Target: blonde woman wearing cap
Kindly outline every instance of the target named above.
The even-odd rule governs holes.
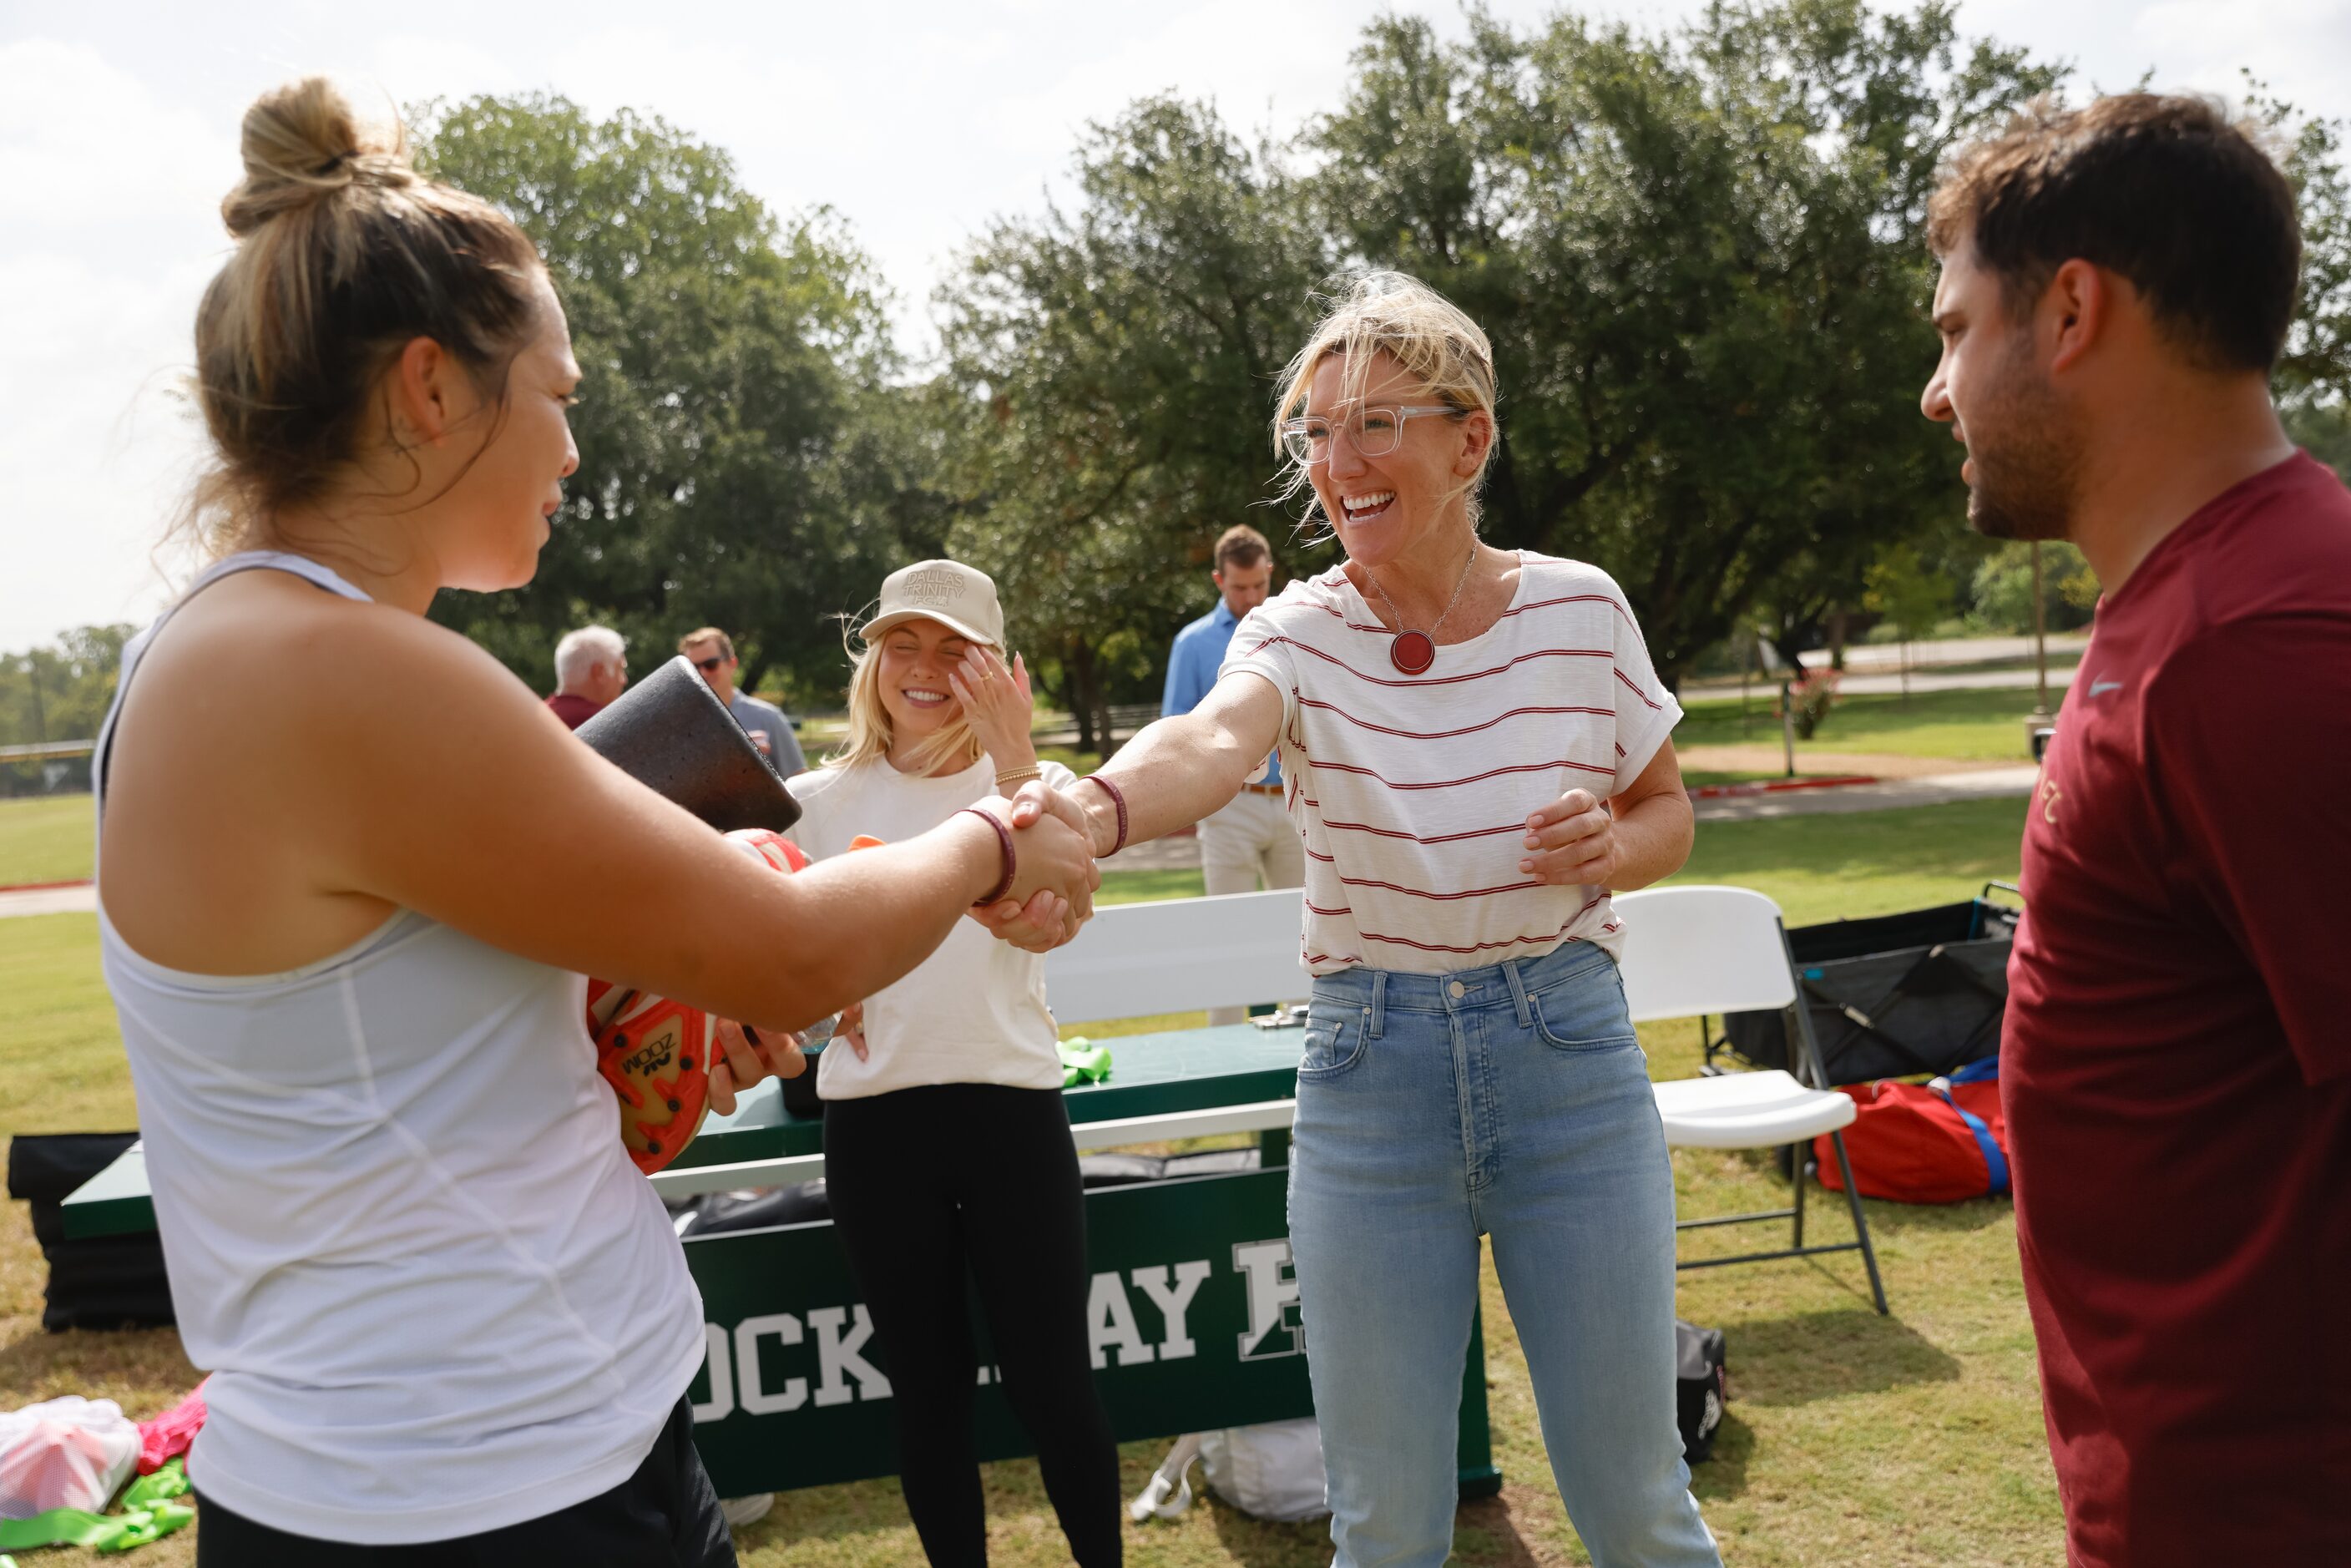
[[[1622,591],[1594,566],[1480,543],[1475,496],[1497,435],[1491,350],[1477,324],[1426,286],[1393,274],[1364,278],[1323,322],[1290,366],[1276,414],[1277,448],[1332,527],[1347,559],[1254,611],[1235,632],[1217,685],[1194,712],[1150,726],[1080,789],[1100,856],[1197,820],[1227,802],[1275,745],[1307,858],[1303,958],[1315,980],[1298,1075],[1290,1195],[1291,1239],[1339,1564],[1437,1565],[1447,1557],[1455,1508],[1458,1400],[1479,1281],[1480,1237],[1487,1235],[1529,1367],[1554,1473],[1569,1513],[1598,1568],[1715,1565],[1720,1561],[1691,1497],[1674,1416],[1673,1192],[1667,1150],[1614,958],[1623,933],[1608,894],[1667,876],[1687,858],[1694,826],[1668,736],[1680,710],[1657,680]]]
[[[1091,1568],[1121,1561],[1117,1454],[1092,1382],[1082,1191],[1061,1091],[1062,1072],[1039,956],[1014,949],[969,922],[909,974],[844,1014],[840,1037],[820,1058],[829,1193],[834,1219],[887,1357],[900,1434],[903,1492],[930,1562],[942,1567],[985,1563],[985,1517],[972,1427],[977,1364],[967,1308],[967,1278],[977,1283],[1006,1395],[1037,1448],[1043,1478],[1076,1563]],[[1030,690],[1024,662],[1005,663],[1003,617],[992,580],[956,561],[931,560],[892,573],[853,657],[848,738],[820,768],[789,780],[806,814],[790,835],[819,862],[845,852],[860,834],[891,842],[926,832],[977,801],[1040,777],[1059,790],[1075,783],[1068,768],[1038,760],[1030,741]]]

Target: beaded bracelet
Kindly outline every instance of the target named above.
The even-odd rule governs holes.
[[[1023,768],[1001,771],[995,774],[995,780],[1000,789],[1029,780],[1041,778],[1041,768],[1040,765],[1032,764]]]
[[[1102,859],[1118,853],[1127,843],[1130,826],[1128,806],[1119,787],[1105,776],[1094,774],[1081,781],[1099,785],[1114,803],[1117,825],[1116,841]]]
[[[1003,872],[999,883],[989,892],[973,902],[975,907],[991,904],[1006,897],[1015,883],[1017,869],[1017,856],[1010,831],[992,814],[975,807],[967,807],[956,814],[973,814],[988,824],[997,835],[1001,851]]]

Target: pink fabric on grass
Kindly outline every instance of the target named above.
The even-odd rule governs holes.
[[[138,1426],[141,1446],[137,1463],[138,1473],[143,1476],[154,1472],[172,1458],[186,1453],[207,1416],[202,1383],[175,1406]]]

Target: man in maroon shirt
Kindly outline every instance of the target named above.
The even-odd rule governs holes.
[[[559,682],[558,693],[547,699],[547,706],[572,730],[619,695],[627,685],[624,641],[618,632],[602,625],[590,625],[568,632],[557,644],[554,658]]]
[[[2074,1563],[2098,1568],[2351,1563],[2351,821],[2341,795],[2351,750],[2351,494],[2284,436],[2267,389],[2293,312],[2301,245],[2294,193],[2270,158],[2212,103],[2132,94],[2069,112],[2041,109],[1959,160],[1930,206],[1942,353],[1923,405],[1967,444],[1970,519],[1991,537],[2074,540],[2105,593],[2029,810],[2022,856],[2027,913],[2011,959],[2002,1074],[2024,1281],[2039,1347],[2045,1415]]]

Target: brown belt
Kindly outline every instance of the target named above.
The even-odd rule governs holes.
[[[1246,783],[1242,788],[1247,791],[1257,794],[1281,797],[1285,791],[1285,786],[1280,783]]]

